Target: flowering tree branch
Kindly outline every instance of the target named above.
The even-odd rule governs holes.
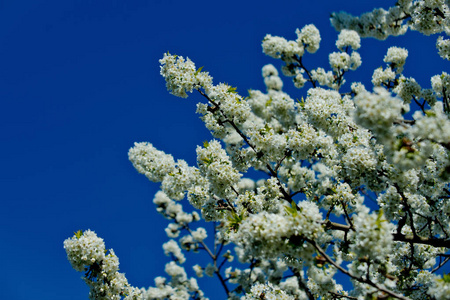
[[[376,9],[357,18],[343,12],[332,14],[331,23],[339,32],[336,42],[337,51],[328,54],[329,68],[305,68],[304,61],[306,52],[313,54],[319,50],[321,39],[319,31],[312,23],[296,30],[296,40],[290,40],[268,34],[263,38],[262,47],[265,54],[283,62],[282,74],[291,78],[295,88],[302,89],[307,81],[313,86],[295,100],[283,91],[283,81],[273,64],[261,68],[266,91],[251,90],[245,99],[226,83],[213,84],[213,78],[187,58],[166,53],[160,61],[167,88],[173,95],[185,98],[196,89],[208,102],[197,104],[197,111],[214,138],[197,147],[197,167],[157,149],[150,143],[137,143],[129,150],[129,158],[136,170],[162,186],[153,199],[157,211],[170,222],[165,230],[169,240],[161,246],[171,261],[164,267],[168,277],[155,277],[155,286],[144,290],[132,287],[118,270],[118,259],[113,250],[106,250],[102,239],[90,230],[78,232],[64,243],[69,261],[76,270],[85,272],[85,281],[90,286],[90,299],[207,299],[195,280],[205,275],[217,277],[229,299],[386,299],[447,299],[450,292],[450,276],[445,268],[450,258],[450,107],[449,102],[450,76],[446,71],[431,77],[431,88],[423,88],[417,80],[403,74],[409,50],[390,46],[383,60],[385,64],[374,70],[370,90],[361,81],[345,86],[348,72],[357,70],[363,64],[358,50],[361,46],[361,37],[385,38],[405,34],[407,30],[414,30],[426,35],[450,32],[449,1],[403,0],[388,9]],[[184,266],[187,260],[184,252],[201,252],[211,260],[206,266],[192,265],[196,277],[189,278]],[[450,61],[450,40],[440,35],[435,43],[440,58]],[[208,231],[199,222],[214,222],[214,248],[207,246]],[[338,271],[351,279],[352,287],[341,285]],[[250,169],[261,171],[263,178],[243,177]],[[192,213],[184,211],[183,205],[192,205]]]

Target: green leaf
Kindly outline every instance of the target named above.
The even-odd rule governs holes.
[[[78,230],[77,232],[74,232],[76,238],[78,239],[82,236],[83,232],[82,230]]]
[[[232,93],[237,93],[236,90],[237,88],[236,87],[232,87],[230,86],[227,91],[227,92]]]
[[[376,224],[378,228],[381,228],[381,224],[382,222],[386,222],[387,221],[382,219],[383,215],[383,210],[381,207],[378,211],[377,217]]]
[[[446,274],[443,274],[443,276],[442,280],[447,283],[450,283],[450,273]]]
[[[213,159],[207,158],[203,159],[202,162],[206,164],[206,166],[212,165],[211,164],[213,161]]]
[[[203,143],[203,147],[206,149],[207,147],[208,149],[209,143],[208,141],[204,141]]]
[[[291,205],[290,207],[286,206],[285,209],[286,213],[293,216],[294,217],[296,217],[298,214],[297,206],[294,200],[291,201]]]
[[[230,216],[229,214],[227,218],[229,222],[229,230],[232,230],[237,231],[242,221],[244,220],[245,216],[245,211],[242,212],[240,216],[236,213],[232,211]]]
[[[195,75],[198,75],[201,71],[203,68],[203,66],[199,68],[195,73]]]
[[[305,104],[304,98],[302,96],[301,100],[296,99],[298,103],[302,109],[304,108]]]
[[[430,110],[426,110],[425,113],[426,116],[429,117],[436,117],[436,113],[434,111]]]

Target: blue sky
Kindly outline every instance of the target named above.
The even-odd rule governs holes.
[[[164,264],[170,260],[164,256],[161,245],[166,239],[163,229],[168,224],[154,209],[152,199],[159,186],[136,172],[127,159],[127,151],[135,141],[148,141],[158,148],[195,164],[195,147],[211,137],[195,113],[195,104],[203,99],[196,95],[187,99],[176,98],[166,91],[164,80],[159,74],[159,60],[164,52],[187,56],[210,73],[216,82],[226,82],[236,87],[244,97],[248,88],[265,90],[261,76],[261,67],[268,62],[280,67],[280,62],[265,56],[261,50],[261,42],[266,33],[295,39],[295,29],[314,22],[322,34],[321,49],[314,55],[306,54],[304,61],[307,67],[328,67],[328,53],[335,50],[336,33],[329,23],[330,12],[342,10],[357,14],[373,9],[373,1],[250,1],[108,0],[46,0],[20,1],[0,0],[0,137],[1,191],[0,228],[1,294],[4,299],[87,299],[88,291],[79,274],[71,268],[61,243],[79,229],[92,229],[105,239],[107,247],[114,249],[131,284],[146,287],[153,285],[153,277],[164,274]],[[381,42],[371,39],[362,39],[362,67],[347,77],[348,82],[360,80],[369,88],[372,71],[380,65],[388,47],[392,45],[407,47],[410,52],[404,74],[415,77],[423,87],[430,87],[429,78],[450,66],[439,58],[435,49],[435,37],[423,37],[410,31],[406,36]],[[292,91],[293,98],[300,98],[307,91],[293,89],[290,80],[285,80],[286,91]],[[224,293],[209,295],[211,299],[223,299]],[[396,1],[380,1],[386,8]]]

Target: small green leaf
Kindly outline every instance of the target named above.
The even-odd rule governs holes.
[[[198,75],[201,71],[203,68],[203,66],[199,68],[195,73],[195,75]]]
[[[304,98],[302,96],[301,100],[296,99],[298,103],[302,109],[304,108],[305,104]]]
[[[436,117],[436,113],[435,112],[430,110],[426,110],[425,113],[426,116],[429,117]]]
[[[232,93],[237,93],[236,90],[237,88],[236,87],[232,87],[230,86],[227,91],[227,92]]]
[[[381,207],[378,211],[377,217],[376,224],[378,228],[381,228],[381,224],[382,222],[386,222],[387,221],[382,219],[383,215],[383,210]]]
[[[286,206],[285,209],[286,213],[293,216],[294,217],[296,217],[298,214],[297,206],[294,200],[291,201],[291,205],[290,207]]]
[[[82,236],[83,232],[82,230],[78,230],[77,232],[74,232],[75,235],[78,240],[81,236]]]
[[[202,160],[206,165],[207,166],[211,165],[211,164],[213,161],[213,159],[210,159],[206,158]]]
[[[232,211],[230,215],[227,218],[229,222],[229,230],[237,231],[242,221],[244,220],[245,216],[245,211],[242,212],[240,216],[236,213]]]
[[[206,149],[207,147],[208,149],[209,143],[208,141],[204,141],[203,143],[203,147]]]

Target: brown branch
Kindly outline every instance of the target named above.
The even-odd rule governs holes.
[[[415,235],[417,236],[407,236],[403,234],[399,233],[394,233],[396,234],[393,234],[394,241],[410,243],[419,244],[423,244],[430,245],[436,247],[441,247],[450,248],[450,240],[435,238],[425,238]]]

